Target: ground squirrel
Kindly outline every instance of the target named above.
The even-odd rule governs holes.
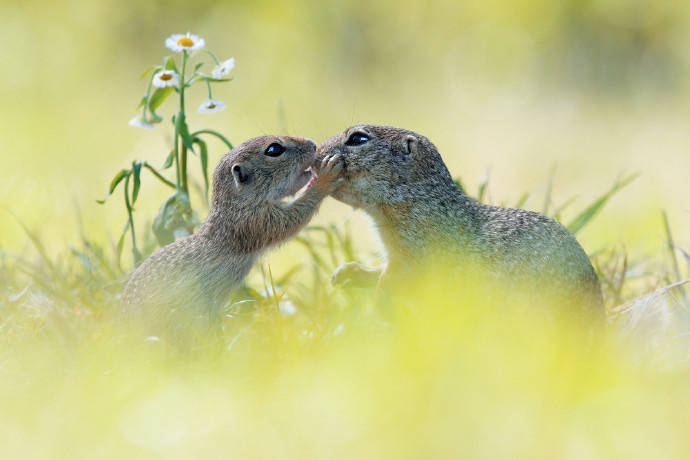
[[[332,196],[345,203],[364,210],[372,218],[387,253],[387,264],[378,284],[406,281],[432,266],[450,268],[451,276],[459,279],[464,275],[474,275],[477,268],[510,292],[515,286],[531,300],[530,296],[550,292],[566,309],[577,310],[576,314],[602,319],[604,314],[601,292],[597,275],[584,251],[570,232],[559,223],[539,213],[482,204],[469,198],[451,176],[435,146],[425,137],[410,131],[393,127],[361,125],[352,127],[319,145],[317,157],[343,156],[342,181],[333,189]],[[349,263],[335,273],[335,280],[352,277],[366,278],[366,272]]]
[[[311,140],[285,136],[262,136],[247,141],[233,149],[222,158],[215,170],[213,178],[212,201],[208,215],[196,233],[163,247],[146,259],[134,272],[124,288],[122,303],[129,316],[138,312],[148,316],[150,321],[170,322],[168,312],[184,311],[201,317],[218,311],[246,276],[262,252],[289,239],[307,224],[328,192],[341,167],[339,158],[330,156],[315,162],[316,144]]]

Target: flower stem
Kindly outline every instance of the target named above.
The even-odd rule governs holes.
[[[181,188],[188,196],[187,168],[187,150],[186,146],[182,145],[181,148],[181,167],[180,165],[181,173]]]
[[[202,49],[201,52],[208,54],[213,60],[216,65],[220,65],[220,61],[214,53],[206,49]]]
[[[176,174],[176,188],[180,191],[181,183],[180,160],[179,150],[179,146],[180,136],[176,128],[175,130],[174,147]],[[179,116],[179,112],[178,114],[177,116]]]
[[[180,151],[180,161],[179,166],[180,172],[178,182],[181,189],[188,195],[187,168],[187,149],[181,136],[177,136],[181,142],[179,143]],[[180,77],[180,112],[184,117],[185,111],[185,86],[186,66],[188,58],[188,54],[186,50],[183,51],[181,72]],[[186,123],[186,116],[183,122]]]
[[[210,81],[208,78],[205,78],[206,84],[207,84],[208,92],[208,99],[211,100],[212,100],[212,93]]]
[[[133,211],[131,203],[129,197],[129,184],[131,176],[132,175],[128,175],[125,180],[124,187],[124,194],[125,202],[128,214],[128,219],[129,227],[132,243],[132,251],[134,262],[135,268],[141,262],[142,256],[140,252],[137,247],[136,240],[136,236],[134,223],[133,216]]]

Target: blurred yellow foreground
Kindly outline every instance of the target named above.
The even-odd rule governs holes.
[[[66,322],[59,312],[41,318],[17,315],[4,337],[0,391],[0,458],[110,458],[117,459],[259,458],[368,459],[395,458],[517,458],[612,459],[684,458],[690,450],[686,423],[690,398],[690,375],[662,361],[645,362],[636,349],[611,337],[597,339],[534,314],[484,304],[469,291],[464,298],[451,298],[427,284],[416,289],[422,302],[393,311],[380,309],[363,293],[331,292],[331,304],[304,306],[286,317],[276,306],[265,305],[257,309],[250,320],[227,317],[218,336],[203,338],[196,349],[183,351],[158,340],[126,340],[110,318],[75,314]],[[31,327],[44,331],[32,335]]]

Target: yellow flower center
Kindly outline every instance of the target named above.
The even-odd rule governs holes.
[[[212,109],[216,108],[216,104],[215,104],[211,102],[209,102],[207,106],[208,109]]]
[[[194,46],[194,41],[189,37],[184,36],[177,40],[177,44],[184,47],[190,47]]]
[[[170,73],[164,73],[159,76],[160,80],[167,81],[171,80],[173,77],[174,76]]]

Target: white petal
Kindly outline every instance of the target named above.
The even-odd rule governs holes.
[[[151,124],[147,123],[140,118],[142,117],[136,117],[132,119],[127,123],[131,126],[136,127],[152,130],[156,127],[155,126]]]
[[[221,63],[212,70],[212,77],[215,79],[220,79],[230,73],[230,71],[234,68],[235,62],[235,58],[231,58]]]
[[[155,74],[152,81],[153,86],[160,88],[170,87],[174,87],[178,85],[179,81],[179,77],[176,72],[169,70],[161,71]],[[170,77],[166,79],[161,78],[164,76]]]
[[[187,34],[174,34],[167,38],[165,42],[166,47],[170,49],[175,52],[180,52],[185,51],[192,52],[201,49],[205,46],[205,40],[196,35],[194,35],[188,32]],[[194,43],[190,46],[186,46],[179,43],[179,40],[186,37],[190,39]]]
[[[198,108],[199,113],[212,113],[221,111],[226,108],[226,104],[221,101],[215,100],[208,100],[201,104],[202,105]]]

